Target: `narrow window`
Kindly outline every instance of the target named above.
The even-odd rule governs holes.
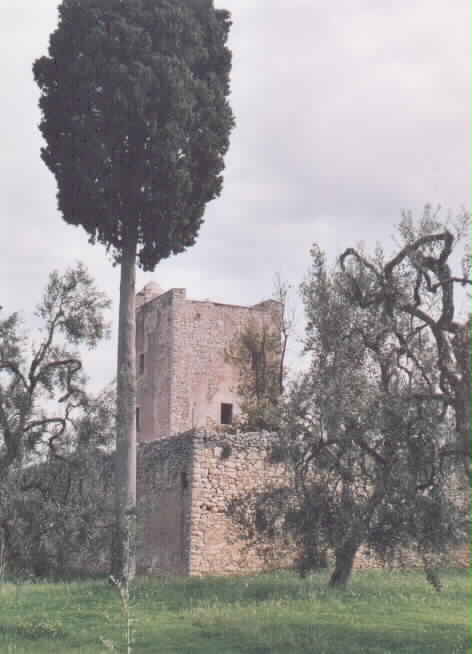
[[[138,434],[141,430],[141,421],[140,408],[138,407],[136,407],[136,431]]]
[[[220,419],[221,424],[226,425],[231,425],[233,420],[233,404],[223,403],[221,405],[221,421]]]
[[[143,375],[145,371],[145,358],[144,353],[143,353],[139,355],[139,375]]]

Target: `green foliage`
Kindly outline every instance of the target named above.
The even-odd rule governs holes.
[[[228,102],[231,55],[226,45],[230,24],[229,12],[214,8],[211,0],[64,0],[59,8],[60,23],[50,39],[49,56],[38,59],[34,65],[34,76],[41,90],[40,105],[43,117],[40,127],[47,144],[41,157],[57,179],[59,208],[68,224],[83,225],[93,243],[96,239],[112,248],[117,259],[129,238],[138,240],[138,261],[145,270],[152,270],[160,260],[193,244],[202,222],[205,204],[220,194],[222,183],[223,157],[229,145],[229,135],[234,121]]]
[[[132,594],[136,652],[156,652],[156,643],[163,654],[294,654],[340,654],[466,654],[471,644],[467,606],[470,590],[465,571],[443,572],[445,589],[438,596],[417,572],[368,571],[358,575],[348,592],[341,593],[326,588],[326,574],[314,575],[302,580],[294,575],[286,573],[235,578],[148,579],[138,580],[132,587]],[[0,587],[0,651],[27,654],[66,654],[78,651],[97,654],[107,651],[125,651],[125,620],[117,593],[103,581],[65,584],[6,584]]]
[[[405,263],[390,282],[386,277],[389,266],[380,247],[372,258],[348,250],[349,258],[329,271],[323,254],[317,246],[312,249],[313,266],[302,287],[307,317],[305,348],[311,359],[311,369],[293,384],[281,408],[279,428],[280,439],[279,452],[285,450],[285,463],[295,479],[280,502],[280,489],[266,492],[250,501],[256,509],[248,514],[261,538],[290,532],[301,553],[299,565],[302,572],[321,563],[327,550],[333,550],[337,562],[330,582],[344,587],[349,579],[357,550],[364,545],[381,559],[391,561],[404,549],[413,549],[423,560],[427,576],[438,590],[440,586],[432,567],[449,548],[467,540],[468,528],[467,484],[461,467],[463,452],[455,447],[452,394],[462,380],[467,385],[467,375],[457,374],[461,359],[452,353],[451,339],[464,328],[453,321],[449,306],[421,303],[420,292],[433,283],[426,271]],[[422,244],[414,243],[415,258],[432,266],[434,251],[444,266],[449,252],[443,252],[443,237],[425,233],[425,252],[417,253]],[[449,354],[447,371],[437,359],[437,333],[446,310],[450,334],[439,337]],[[420,315],[403,315],[401,307],[413,294]],[[424,221],[419,230],[435,227]],[[406,255],[403,249],[393,262]]]
[[[442,220],[439,210],[435,212],[427,204],[421,218],[415,222],[410,214],[405,214],[399,228],[401,244],[397,252],[387,260],[380,247],[372,257],[358,249],[348,248],[340,257],[339,266],[343,276],[346,296],[351,304],[359,309],[366,319],[373,313],[381,316],[390,337],[391,345],[399,354],[400,383],[414,375],[416,384],[414,393],[416,402],[432,403],[455,418],[455,442],[449,444],[450,456],[461,457],[464,469],[471,476],[471,443],[470,434],[471,414],[470,333],[471,321],[458,310],[458,289],[463,298],[470,294],[471,278],[470,237],[471,217],[466,211],[455,220]],[[466,243],[459,266],[454,250],[465,239]]]
[[[48,333],[53,329],[55,335],[60,335],[71,345],[85,344],[90,348],[94,348],[100,340],[108,335],[108,326],[103,317],[103,311],[110,307],[110,302],[106,295],[96,288],[94,281],[83,264],[79,262],[73,268],[69,268],[61,275],[57,270],[51,273],[41,302],[36,309],[36,314],[43,323],[43,332]]]
[[[5,469],[14,464],[22,465],[25,461],[25,457],[32,456],[43,447],[54,448],[65,432],[74,412],[84,400],[84,379],[79,354],[70,346],[85,345],[92,347],[109,332],[104,313],[110,303],[104,294],[97,290],[93,280],[82,264],[78,264],[61,275],[54,271],[50,276],[49,282],[42,300],[35,311],[41,322],[38,341],[30,343],[21,330],[21,324],[17,314],[0,321],[0,467]]]
[[[0,321],[0,360],[6,362],[16,362],[21,360],[21,350],[24,340],[19,332],[20,320],[18,313],[14,313],[7,318]]]
[[[252,320],[235,339],[226,353],[226,358],[239,369],[239,381],[237,389],[240,401],[240,414],[237,427],[248,431],[264,429],[271,429],[277,421],[277,411],[282,390],[280,381],[281,341],[276,320],[273,325],[265,325],[260,326]]]
[[[63,436],[63,442],[50,452],[47,458],[34,457],[28,467],[10,469],[0,482],[0,544],[7,573],[24,576],[33,575],[39,577],[66,577],[92,571],[104,573],[109,559],[112,513],[113,468],[111,455],[107,452],[113,447],[115,437],[114,414],[114,393],[110,388],[95,398],[87,397]]]
[[[86,396],[82,405],[82,412],[79,420],[75,422],[73,435],[75,447],[79,450],[85,450],[96,447],[100,447],[105,451],[109,452],[115,449],[116,429],[116,384],[113,382],[102,390],[97,396]]]
[[[109,446],[112,439],[113,422],[109,394],[95,400],[87,396],[80,357],[75,349],[78,345],[95,346],[108,332],[104,314],[110,303],[104,294],[96,289],[94,282],[83,265],[78,264],[61,275],[52,272],[44,295],[36,310],[41,325],[36,339],[25,337],[17,314],[0,321],[0,545],[7,569],[42,575],[63,571],[73,557],[79,562],[83,549],[97,552],[104,538],[96,533],[95,524],[103,518],[105,509],[104,496],[105,482],[100,476],[106,467],[97,465],[105,456],[96,446]]]
[[[106,570],[109,558],[113,503],[112,502],[113,474],[111,457],[101,450],[90,447],[61,457],[50,457],[47,461],[33,465],[22,471],[10,471],[0,484],[0,542],[3,547],[4,561],[7,574],[13,574],[22,577],[68,578],[94,572],[102,575]]]

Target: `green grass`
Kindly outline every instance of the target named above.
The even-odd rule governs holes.
[[[427,584],[419,571],[389,572],[372,570],[355,574],[352,584],[346,592],[327,590],[325,574],[302,580],[293,574],[285,573],[238,578],[139,580],[132,589],[132,607],[135,635],[133,654],[421,654],[470,654],[470,633],[467,628],[468,592],[470,597],[470,585],[465,571],[451,570],[443,574],[444,591],[439,595]],[[0,654],[49,654],[126,652],[125,635],[126,624],[116,589],[101,581],[56,584],[0,584]]]

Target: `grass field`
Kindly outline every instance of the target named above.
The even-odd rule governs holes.
[[[165,580],[139,580],[132,589],[132,614],[135,620],[133,654],[390,654],[469,654],[471,650],[467,623],[470,616],[470,584],[465,571],[449,571],[443,574],[444,590],[439,596],[426,582],[420,572],[387,572],[374,570],[355,574],[350,590],[344,592],[327,590],[325,574],[302,580],[288,572],[254,577]],[[5,654],[49,654],[126,652],[126,622],[116,589],[102,581],[53,584],[0,584],[0,653]]]

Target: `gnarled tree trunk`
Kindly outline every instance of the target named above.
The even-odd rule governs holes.
[[[129,240],[124,249],[121,264],[117,381],[117,438],[115,458],[115,527],[113,536],[112,559],[112,574],[117,581],[124,582],[133,578],[136,570],[136,401],[135,324],[135,287],[136,239]]]
[[[345,588],[351,578],[354,561],[359,545],[358,541],[350,540],[335,549],[335,568],[331,576],[329,583],[329,587],[340,588]]]
[[[458,439],[458,444],[462,451],[464,463],[464,467],[467,474],[472,478],[471,449],[471,406],[472,402],[471,379],[471,328],[472,326],[470,318],[464,325],[461,325],[455,336],[453,345],[459,374],[455,390],[456,392],[455,412],[456,422],[456,431]]]

